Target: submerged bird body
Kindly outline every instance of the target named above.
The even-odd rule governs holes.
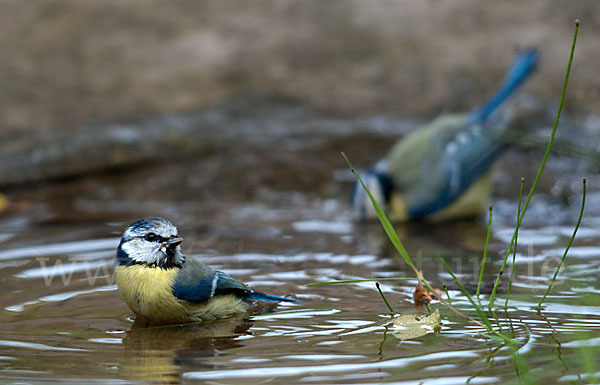
[[[222,272],[213,270],[208,266],[191,258],[186,259],[181,252],[180,245],[182,239],[178,237],[176,228],[169,222],[161,218],[151,218],[140,220],[132,224],[124,233],[117,252],[116,283],[127,305],[139,316],[143,317],[153,324],[163,324],[207,321],[244,314],[253,306],[251,301],[279,302],[281,301],[296,302],[295,300],[256,292],[244,284]]]
[[[379,203],[383,203],[388,209],[392,218],[396,220],[435,220],[478,215],[488,200],[490,187],[489,168],[507,147],[500,139],[510,124],[512,113],[504,103],[535,69],[538,58],[537,50],[530,50],[522,53],[516,58],[501,87],[485,105],[469,113],[444,115],[436,119],[426,126],[409,134],[393,146],[388,155],[361,176]],[[353,193],[353,206],[359,218],[364,220],[376,217],[375,212],[361,185],[356,182]]]

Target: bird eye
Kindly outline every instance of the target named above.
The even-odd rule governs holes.
[[[154,233],[149,233],[145,235],[144,234],[144,239],[150,242],[156,241],[158,238],[158,236]]]

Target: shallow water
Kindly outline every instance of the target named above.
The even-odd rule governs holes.
[[[0,382],[19,383],[353,383],[496,384],[527,382],[527,371],[541,383],[591,383],[600,366],[594,358],[600,348],[600,200],[597,167],[585,160],[552,156],[521,230],[515,261],[515,279],[507,308],[504,312],[510,262],[500,285],[493,322],[517,341],[522,364],[515,365],[514,349],[483,335],[485,329],[461,318],[437,301],[430,306],[442,312],[441,332],[403,341],[390,323],[391,316],[372,282],[310,287],[311,283],[346,279],[414,277],[385,236],[379,224],[352,223],[347,205],[351,178],[338,151],[345,150],[357,166],[371,164],[392,142],[389,131],[361,133],[352,123],[298,119],[311,129],[298,137],[284,132],[270,141],[218,141],[218,149],[187,159],[168,162],[158,161],[141,166],[10,190],[7,197],[15,203],[13,212],[0,215]],[[164,216],[175,223],[184,239],[183,252],[232,275],[261,291],[277,295],[293,295],[304,302],[279,306],[248,317],[205,324],[139,329],[114,284],[113,259],[120,235],[129,223],[146,216]],[[453,305],[468,316],[478,317],[438,259],[442,255],[472,294],[475,290],[486,231],[486,220],[467,222],[397,225],[397,231],[414,261],[434,287],[447,286]],[[512,232],[520,175],[531,181],[541,158],[537,152],[511,151],[495,167],[494,224],[480,302],[485,305]],[[580,205],[580,177],[588,176],[588,197],[582,227],[541,313],[534,310],[570,238]],[[416,280],[381,282],[381,288],[398,314],[427,314],[427,309],[413,307],[412,294]],[[588,131],[590,143],[600,128]],[[364,152],[365,145],[382,151]],[[271,132],[285,129],[274,123]],[[264,127],[261,119],[248,123]]]
[[[442,311],[442,332],[404,341],[397,338],[392,327],[383,322],[391,318],[372,282],[308,288],[306,284],[343,279],[412,276],[376,224],[352,224],[343,201],[314,199],[294,194],[282,196],[278,205],[244,204],[208,208],[187,203],[165,203],[160,214],[180,221],[186,254],[237,277],[261,291],[279,295],[293,294],[304,302],[280,306],[271,313],[205,324],[142,329],[133,328],[133,315],[118,295],[112,276],[112,262],[119,235],[128,222],[120,220],[108,223],[103,217],[108,214],[81,216],[78,221],[63,219],[57,214],[42,220],[16,214],[2,217],[0,267],[2,271],[0,361],[3,382],[50,383],[266,383],[413,383],[416,379],[426,384],[499,383],[517,381],[518,375],[508,347],[482,336],[483,329],[462,319],[437,302],[431,307]],[[537,226],[522,230],[515,266],[515,278],[508,310],[496,313],[502,328],[524,344],[519,347],[530,373],[542,382],[586,383],[584,346],[600,346],[600,287],[597,276],[600,269],[600,233],[593,218],[586,218],[558,281],[540,314],[533,308],[543,292],[573,229],[568,220],[562,225]],[[470,316],[477,316],[466,299],[458,290],[435,256],[443,254],[468,288],[473,288],[486,230],[481,222],[460,222],[452,224],[398,226],[398,231],[418,266],[437,287],[447,284],[453,305]],[[412,305],[413,281],[382,281],[382,288],[397,313],[424,314],[426,310]],[[488,265],[484,286],[487,293],[511,228],[501,222],[494,227],[490,251],[494,261]],[[506,289],[504,282],[497,304],[503,306]]]

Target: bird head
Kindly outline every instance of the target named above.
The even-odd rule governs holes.
[[[359,173],[363,182],[377,202],[384,210],[386,210],[391,188],[391,182],[390,178],[374,170],[368,170]],[[376,219],[377,215],[374,207],[367,193],[359,181],[356,180],[352,194],[352,205],[356,219],[362,221],[367,221]]]
[[[136,221],[127,228],[123,234],[117,252],[117,263],[120,265],[127,265],[140,264],[165,268],[180,267],[185,260],[180,248],[182,238],[179,238],[177,228],[170,222],[161,218],[147,218]]]

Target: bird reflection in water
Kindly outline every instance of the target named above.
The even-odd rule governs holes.
[[[120,363],[119,371],[120,377],[137,380],[167,383],[179,383],[181,373],[191,370],[197,370],[203,368],[214,368],[211,364],[206,363],[207,359],[217,356],[230,349],[243,346],[243,341],[238,340],[237,337],[251,334],[249,330],[252,325],[252,320],[236,318],[231,318],[212,322],[154,327],[145,328],[145,322],[135,321],[123,340],[124,352],[123,358]]]

